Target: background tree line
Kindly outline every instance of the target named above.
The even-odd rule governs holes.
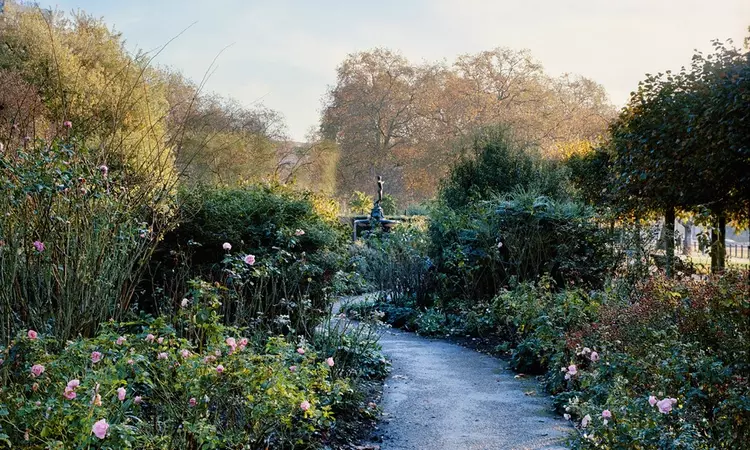
[[[437,62],[414,64],[396,52],[384,48],[350,54],[337,69],[337,83],[329,91],[322,116],[321,130],[324,137],[340,146],[340,160],[336,172],[337,192],[341,198],[356,190],[369,192],[369,183],[377,174],[384,175],[389,184],[388,189],[403,205],[434,197],[441,181],[455,162],[471,152],[471,134],[481,127],[501,123],[513,128],[516,140],[537,145],[546,155],[557,155],[579,142],[597,139],[605,131],[609,120],[616,115],[602,85],[584,77],[567,74],[557,77],[549,76],[527,50],[518,51],[500,47],[493,50],[459,56],[453,63]]]

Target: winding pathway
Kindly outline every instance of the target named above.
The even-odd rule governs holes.
[[[550,400],[543,395],[538,384],[530,380],[516,379],[502,360],[444,341],[424,338],[411,333],[389,329],[380,337],[384,352],[392,361],[393,369],[385,384],[382,403],[383,415],[379,433],[383,438],[382,450],[423,450],[565,449],[565,438],[571,429],[564,420],[553,413]]]

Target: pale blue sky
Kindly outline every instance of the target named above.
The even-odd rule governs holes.
[[[284,114],[290,137],[301,141],[310,127],[317,126],[323,96],[328,85],[335,83],[335,68],[349,53],[380,46],[398,50],[414,62],[454,59],[457,54],[478,52],[500,46],[529,49],[551,74],[578,73],[604,84],[615,104],[622,106],[645,73],[676,69],[689,64],[693,49],[709,50],[713,38],[732,38],[740,46],[750,24],[750,0],[516,0],[512,1],[468,0],[284,0],[264,1],[220,0],[208,1],[186,0],[39,0],[67,12],[79,8],[104,19],[124,35],[130,48],[152,49],[161,46],[193,22],[198,22],[168,47],[156,61],[177,68],[194,80],[200,79],[220,49],[232,44],[219,58],[217,68],[206,88],[235,98],[247,106],[259,100]]]

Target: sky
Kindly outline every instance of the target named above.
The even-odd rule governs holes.
[[[324,94],[336,80],[336,68],[349,53],[380,47],[397,50],[414,63],[429,61],[453,61],[457,55],[505,47],[530,50],[552,76],[570,72],[588,77],[604,85],[613,103],[622,107],[643,76],[688,65],[694,49],[709,52],[711,40],[732,38],[740,47],[750,25],[750,0],[376,0],[215,0],[211,1],[185,0],[39,0],[39,4],[68,12],[80,9],[101,18],[123,34],[129,49],[155,50],[177,36],[156,58],[158,64],[171,66],[195,81],[200,81],[218,56],[205,89],[234,98],[247,107],[260,102],[284,115],[289,137],[302,142],[310,129],[318,125]]]

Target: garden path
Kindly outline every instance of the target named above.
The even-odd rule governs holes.
[[[383,437],[382,450],[427,450],[564,449],[565,438],[571,429],[564,420],[553,413],[550,399],[544,396],[539,385],[531,380],[517,379],[502,360],[441,340],[424,338],[412,333],[389,329],[383,333],[380,341],[384,352],[392,362],[392,371],[385,383],[382,403],[383,416],[378,434]]]

